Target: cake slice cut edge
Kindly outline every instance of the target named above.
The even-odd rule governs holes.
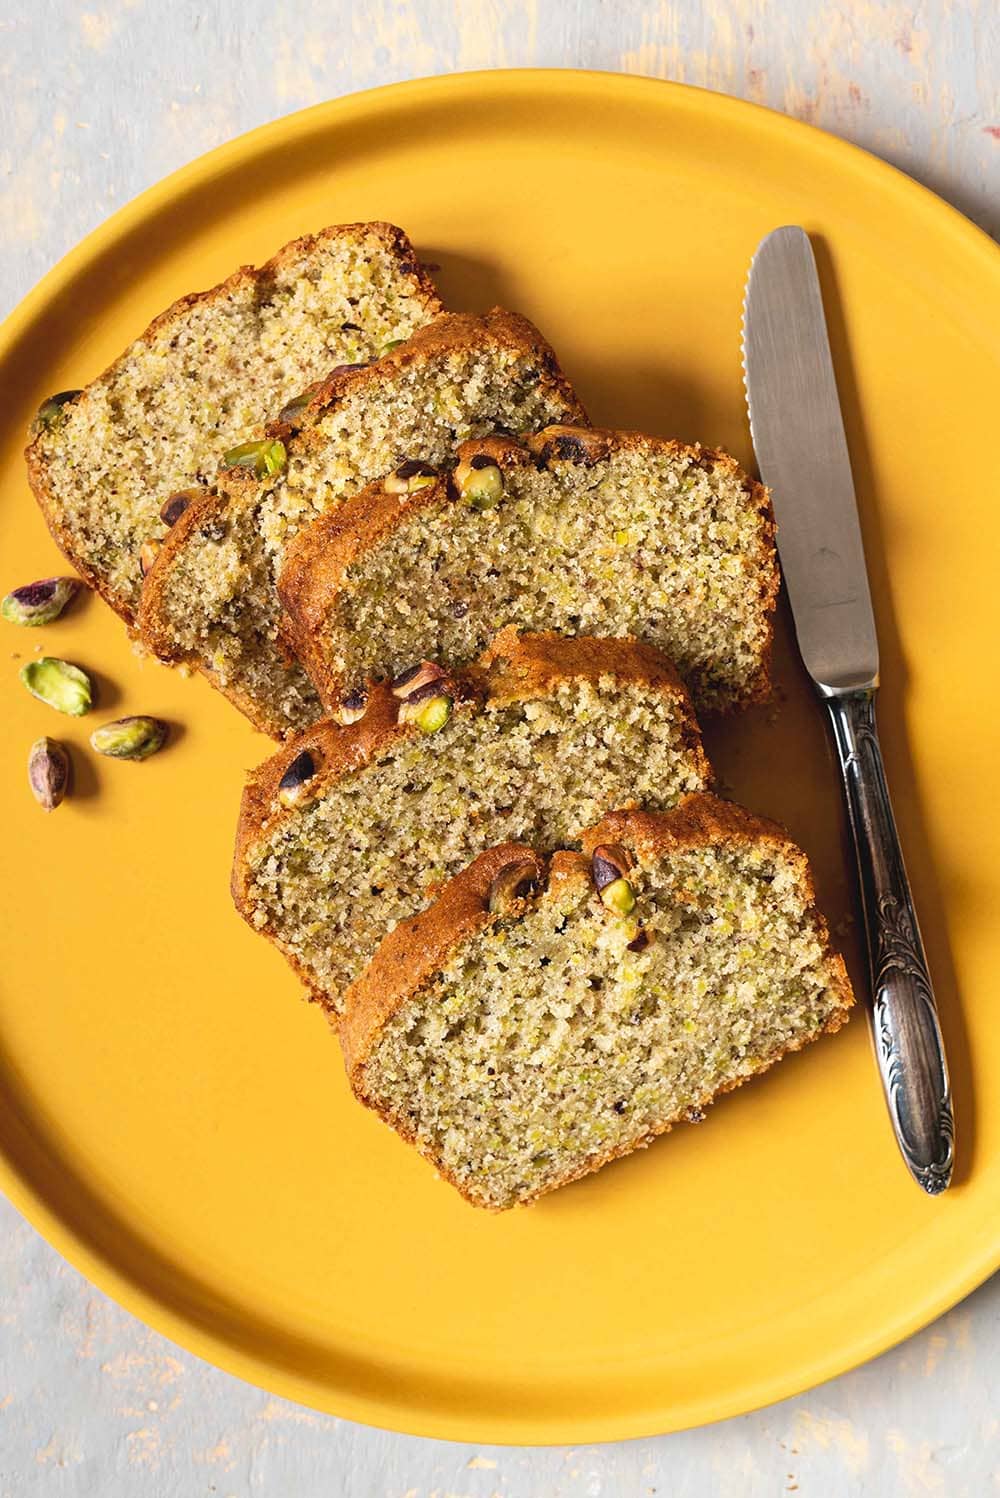
[[[233,894],[242,917],[283,951],[313,997],[333,1012],[387,930],[428,903],[437,887],[493,842],[527,837],[549,848],[573,844],[587,825],[612,807],[645,803],[665,807],[712,781],[687,692],[670,663],[652,648],[627,640],[568,639],[507,631],[466,672],[447,673],[428,662],[416,663],[402,683],[377,685],[355,703],[349,725],[326,719],[294,738],[249,777],[242,802],[233,867]]]
[[[168,526],[159,511],[173,494],[195,492],[210,483],[227,449],[260,433],[269,418],[340,363],[372,359],[387,342],[405,338],[444,309],[441,299],[406,234],[393,224],[374,222],[332,226],[289,242],[261,267],[243,266],[210,290],[183,296],[159,315],[104,372],[82,389],[48,399],[39,410],[25,455],[30,484],[56,543],[79,573],[129,624],[134,621],[145,565]]]
[[[497,628],[510,623],[524,629],[639,637],[665,651],[687,681],[699,711],[741,707],[768,697],[774,606],[780,584],[768,492],[721,451],[639,433],[560,425],[520,439],[497,435],[463,443],[454,472],[401,497],[389,479],[301,529],[284,556],[278,584],[293,646],[329,711],[340,695],[373,678],[392,675],[405,659],[425,655],[457,667],[476,656]]]
[[[583,836],[583,851],[543,855],[529,845],[511,843],[488,850],[447,885],[433,905],[386,936],[369,968],[349,992],[340,1031],[351,1088],[474,1205],[502,1209],[529,1202],[645,1145],[683,1120],[699,1121],[710,1102],[846,1021],[854,997],[843,961],[831,948],[805,856],[780,827],[710,794],[697,794],[663,815],[634,810],[613,812]]]
[[[559,414],[585,423],[586,416],[548,343],[531,323],[514,313],[495,308],[485,315],[443,314],[369,367],[339,370],[317,386],[304,406],[268,427],[268,438],[280,447],[280,464],[274,473],[261,476],[242,468],[225,469],[195,514],[169,531],[144,583],[139,616],[140,639],[160,659],[188,662],[230,693],[259,728],[277,738],[285,738],[319,717],[319,704],[295,660],[299,643],[288,629],[275,584],[286,553],[301,529],[319,515],[331,514],[377,476],[399,469],[402,493],[416,492],[434,479],[433,469],[448,463],[462,438],[504,426],[535,430]]]

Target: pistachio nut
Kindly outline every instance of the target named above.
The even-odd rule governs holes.
[[[136,715],[112,721],[99,727],[91,734],[90,741],[92,747],[96,752],[109,757],[139,761],[146,759],[159,751],[164,745],[167,735],[167,724],[162,720],[148,716]]]
[[[592,853],[592,874],[596,890],[602,902],[606,907],[623,916],[629,915],[636,905],[634,891],[626,875],[631,866],[629,855],[620,845],[599,845]]]
[[[76,578],[56,577],[37,581],[14,589],[0,602],[0,615],[9,622],[20,625],[33,626],[46,624],[56,619],[77,594],[82,584]]]
[[[223,466],[227,468],[239,467],[251,469],[258,478],[274,476],[282,471],[286,463],[287,455],[284,443],[279,440],[261,439],[241,443],[223,453]]]
[[[281,805],[287,807],[295,805],[304,796],[304,789],[316,774],[316,765],[312,754],[307,750],[303,750],[289,764],[279,782],[277,799]]]
[[[159,517],[168,527],[172,527],[195,499],[199,498],[205,491],[197,487],[176,492],[170,495],[162,504],[159,511]]]
[[[390,686],[393,695],[403,701],[411,701],[427,695],[429,688],[436,689],[437,684],[446,679],[446,673],[439,665],[430,661],[424,660],[406,669],[394,678]]]
[[[64,747],[56,741],[47,737],[42,737],[35,741],[29,752],[28,775],[31,791],[39,805],[47,812],[56,808],[63,800],[69,784],[70,766],[69,757]]]
[[[62,421],[65,415],[65,406],[74,401],[82,392],[78,389],[59,392],[47,398],[40,406],[31,424],[30,433],[35,436],[44,431],[49,431]]]
[[[363,718],[368,707],[368,692],[361,688],[356,688],[348,693],[341,701],[335,715],[339,723],[343,726],[349,726]]]
[[[161,549],[161,542],[157,540],[146,540],[140,548],[139,557],[140,569],[143,577],[150,571]]]
[[[416,700],[411,698],[401,704],[397,720],[401,723],[414,722],[423,734],[432,734],[444,727],[451,715],[453,705],[451,697],[445,694],[436,692],[432,695],[419,694]]]
[[[477,454],[457,464],[454,475],[457,486],[462,496],[472,509],[484,511],[494,508],[503,496],[504,482],[500,467],[486,454]]]
[[[386,341],[378,350],[377,357],[382,358],[403,344],[407,340],[400,338]]]
[[[523,899],[538,886],[538,870],[531,860],[514,860],[501,868],[491,881],[487,901],[488,910],[492,913],[506,913],[519,900]]]
[[[407,460],[383,480],[383,487],[387,493],[403,495],[416,492],[433,484],[438,478],[437,470],[429,464],[418,460]]]
[[[88,675],[75,665],[55,657],[41,657],[24,665],[19,674],[21,681],[34,696],[62,713],[74,716],[83,716],[92,707],[92,687]]]

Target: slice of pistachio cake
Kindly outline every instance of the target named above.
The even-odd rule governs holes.
[[[497,308],[485,315],[445,314],[367,368],[339,371],[271,426],[266,441],[244,445],[212,492],[187,509],[174,524],[146,580],[140,613],[140,637],[161,658],[186,661],[202,670],[262,729],[280,738],[318,718],[320,709],[314,690],[289,648],[275,582],[287,549],[300,529],[319,514],[332,512],[376,477],[397,468],[404,494],[434,479],[431,465],[444,463],[460,441],[499,429],[510,432],[533,431],[556,419],[587,420],[549,345],[526,319]]]
[[[845,1021],[853,999],[843,960],[829,948],[826,924],[816,909],[807,859],[780,828],[710,795],[695,795],[667,814],[620,810],[583,834],[584,853],[558,852],[549,861],[528,845],[506,844],[487,851],[445,887],[433,906],[395,928],[348,995],[340,1032],[355,1094],[419,1149],[472,1204],[497,1209],[525,1203],[643,1145],[682,1120],[700,1120],[708,1103]]]
[[[226,450],[259,433],[266,419],[337,365],[373,359],[386,344],[406,338],[442,310],[442,302],[407,237],[398,227],[378,222],[335,226],[291,242],[260,268],[244,267],[210,291],[184,296],[154,321],[112,366],[83,390],[63,392],[46,400],[36,417],[26,455],[30,482],[57,544],[82,575],[128,623],[135,617],[145,566],[177,505],[176,495],[209,482]]]
[[[472,669],[451,676],[429,662],[419,662],[391,685],[377,685],[345,710],[346,727],[325,720],[295,739],[254,773],[244,794],[233,874],[235,902],[246,920],[286,953],[314,995],[334,1011],[386,931],[426,903],[433,889],[497,839],[529,838],[546,848],[574,842],[582,828],[611,808],[638,804],[664,808],[707,784],[710,775],[686,692],[670,664],[652,648],[626,640],[521,636],[510,630]]]
[[[279,583],[294,646],[329,711],[358,684],[392,674],[422,655],[456,666],[474,657],[501,626],[640,637],[664,650],[687,681],[698,709],[728,708],[767,696],[773,610],[779,582],[768,493],[724,453],[632,432],[560,429],[542,432],[523,443],[500,437],[463,444],[453,474],[409,491],[400,472],[304,530],[289,549]]]

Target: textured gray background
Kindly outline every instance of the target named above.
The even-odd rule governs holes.
[[[431,73],[490,66],[583,66],[645,73],[701,84],[773,106],[870,147],[932,186],[992,233],[1000,229],[1000,14],[994,0],[895,5],[881,0],[716,0],[707,16],[698,0],[482,0],[479,4],[353,0],[113,0],[110,4],[0,0],[0,311],[5,311],[78,239],[134,194],[199,153],[277,115],[354,89]],[[93,1291],[0,1200],[0,1498],[202,1498],[368,1498],[595,1498],[599,1495],[746,1498],[924,1495],[977,1498],[1000,1489],[1000,1278],[899,1350],[806,1396],[711,1429],[617,1446],[536,1451],[451,1445],[374,1432],[271,1398],[181,1352]]]

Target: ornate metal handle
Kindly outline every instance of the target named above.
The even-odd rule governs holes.
[[[900,1150],[913,1177],[928,1194],[938,1194],[949,1186],[953,1164],[954,1130],[948,1070],[932,986],[892,810],[877,731],[874,687],[824,696],[833,724],[856,854],[871,973],[871,1022],[876,1054],[890,1116]]]

